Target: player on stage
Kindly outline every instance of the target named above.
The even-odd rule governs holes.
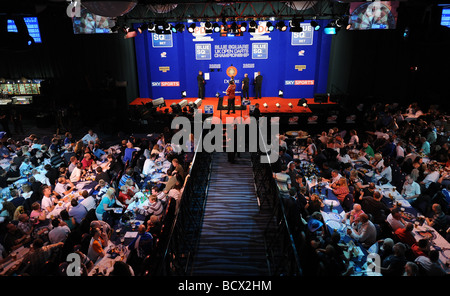
[[[203,72],[201,71],[199,71],[199,73],[197,77],[198,87],[198,98],[203,99],[204,99],[205,87],[204,89],[205,84],[205,80],[203,76]]]
[[[232,112],[234,115],[235,111],[235,94],[236,86],[234,82],[234,80],[230,80],[229,83],[229,85],[226,91],[226,95],[228,96],[228,110],[226,114],[230,114],[230,111],[232,108],[233,112]]]
[[[259,71],[258,70],[257,75],[255,78],[255,99],[261,99],[261,94],[262,82],[263,78]]]
[[[242,100],[247,99],[249,99],[249,80],[248,75],[246,72],[242,81]]]

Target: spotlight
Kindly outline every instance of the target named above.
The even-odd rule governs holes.
[[[276,27],[279,31],[283,31],[283,32],[287,30],[287,27],[285,23],[283,22],[285,21],[279,21],[278,23],[277,21]]]
[[[214,23],[213,26],[213,31],[216,33],[220,32],[220,25],[216,23]]]
[[[145,23],[143,24],[139,27],[138,28],[139,33],[141,34],[146,30],[148,30],[148,24]]]
[[[171,23],[170,26],[170,31],[173,33],[177,33],[178,30],[177,29],[175,25],[174,27]]]
[[[249,33],[253,33],[256,32],[257,26],[257,25],[256,21],[252,20],[249,24],[249,28],[248,31]]]
[[[276,103],[276,107],[279,108],[280,108],[280,104],[278,103]]]
[[[185,28],[186,27],[182,24],[178,23],[175,27],[177,31],[181,33],[182,32],[184,32]]]
[[[207,21],[204,26],[205,28],[205,32],[208,33],[212,33],[213,31],[213,26],[211,22],[209,21]]]
[[[156,31],[156,24],[154,23],[149,23],[148,26],[148,32],[155,33]]]
[[[155,100],[152,101],[152,103],[153,107],[157,108],[158,107],[164,107],[166,106],[164,98],[160,97],[162,98],[159,98]]]
[[[186,107],[186,106],[188,102],[185,98],[184,100],[183,100],[177,104],[181,105],[179,106],[182,108]]]
[[[320,25],[315,21],[313,21],[315,20],[311,21],[310,25],[314,28],[315,31],[318,31],[320,29]]]
[[[265,103],[262,105],[266,108],[268,108],[268,105],[269,104]]]
[[[183,98],[187,96],[187,95],[186,91],[185,90],[181,92],[182,99]]]
[[[196,109],[197,107],[197,109],[201,106],[202,102],[202,99],[199,98],[195,101],[194,105]]]
[[[299,100],[297,106],[307,107],[307,103],[306,99],[303,98]]]
[[[293,108],[293,104],[290,102],[289,101],[288,106],[291,108]]]
[[[298,19],[294,18],[289,22],[290,32],[302,32],[303,30],[303,29],[300,24],[302,22]]]
[[[195,23],[192,23],[187,29],[189,33],[194,33],[194,31],[196,27]]]
[[[216,96],[218,99],[220,95],[217,91],[215,96]]]
[[[230,29],[231,33],[238,33],[238,27],[236,22],[233,22],[231,25]]]
[[[269,32],[272,32],[274,29],[274,27],[272,23],[271,22],[267,22],[266,25],[267,28]]]
[[[283,97],[283,91],[281,90],[279,90],[278,95],[279,97]]]
[[[334,27],[332,23],[328,24],[324,29],[324,33],[330,35],[335,35],[337,32],[336,27]]]
[[[244,22],[240,24],[240,30],[241,32],[245,32],[247,29],[247,24],[248,23]]]

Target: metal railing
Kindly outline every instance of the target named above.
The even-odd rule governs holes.
[[[266,157],[270,159],[267,153],[268,149],[266,147],[265,152],[255,152],[251,154],[255,182],[255,186],[261,211],[271,211],[270,219],[268,221],[264,233],[264,239],[266,254],[269,270],[271,276],[302,276],[302,270],[296,242],[301,234],[291,232],[291,228],[286,217],[285,207],[276,182],[273,176],[273,170],[269,160],[266,164],[261,162],[261,157]]]
[[[180,201],[176,208],[173,219],[164,226],[166,234],[160,238],[155,256],[153,259],[152,266],[148,273],[150,275],[189,275],[195,253],[197,249],[201,231],[211,168],[211,153],[205,152],[200,152],[197,147],[183,188],[183,190]],[[202,139],[203,133],[200,139]]]

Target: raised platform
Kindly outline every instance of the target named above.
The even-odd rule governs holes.
[[[250,102],[251,106],[259,102],[261,114],[266,115],[285,115],[308,114],[312,113],[311,108],[316,106],[335,105],[337,104],[332,102],[324,103],[315,103],[313,98],[306,98],[307,103],[307,107],[297,106],[300,98],[291,98],[293,99],[276,97],[264,97],[260,99],[251,98]],[[227,99],[226,95],[223,99],[223,106],[220,105],[219,98],[215,97],[208,97],[202,100],[202,104],[199,109],[200,112],[204,113],[212,114],[217,117],[231,116],[236,117],[238,116],[247,117],[249,113],[249,106],[245,106],[245,110],[240,110],[241,99],[238,95],[235,100],[236,108],[236,114],[225,115],[227,105]],[[174,103],[178,103],[185,99],[189,102],[194,102],[199,98],[185,98],[181,99],[165,100],[166,106],[157,108],[157,112],[172,112],[170,105]],[[129,104],[134,106],[145,105],[153,100],[149,98],[138,98]],[[279,103],[279,107],[275,104]],[[267,103],[267,107],[263,106]],[[291,103],[292,107],[288,105]]]

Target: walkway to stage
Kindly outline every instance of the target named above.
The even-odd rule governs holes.
[[[269,274],[265,251],[263,233],[265,227],[270,216],[260,213],[255,190],[252,166],[249,153],[241,153],[242,158],[237,158],[234,164],[227,162],[227,153],[214,153],[213,158],[212,170],[199,245],[194,260],[192,276],[207,275],[231,276],[236,275],[265,276]]]

